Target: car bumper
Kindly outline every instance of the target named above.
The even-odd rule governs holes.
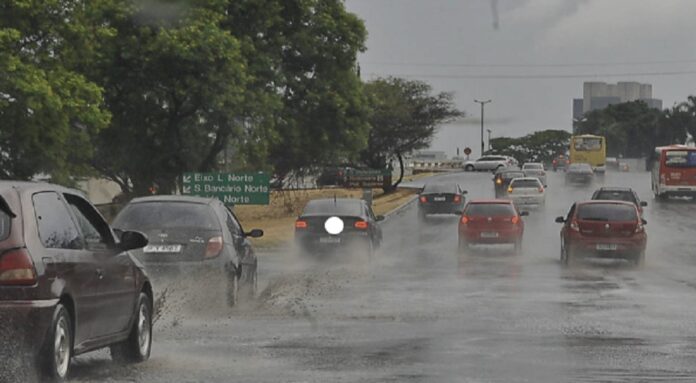
[[[677,195],[692,196],[696,195],[696,186],[684,185],[660,185],[660,193],[668,193],[672,195]]]
[[[2,345],[0,353],[1,357],[21,355],[32,356],[37,354],[44,343],[52,320],[55,308],[58,303],[58,298],[49,300],[13,301],[0,301],[0,341]]]
[[[545,196],[520,196],[508,195],[509,199],[513,201],[516,206],[528,206],[541,205],[545,204]]]
[[[434,203],[432,204],[420,204],[419,207],[420,211],[424,214],[457,214],[463,209],[463,205],[460,203]]]
[[[499,230],[491,229],[489,230],[473,230],[459,231],[459,237],[460,241],[470,244],[513,244],[521,239],[523,232],[520,230]],[[498,236],[492,236],[492,233],[496,233]]]
[[[647,242],[645,239],[637,241],[616,240],[597,238],[585,239],[581,241],[577,241],[569,245],[569,248],[574,255],[590,257],[613,258],[621,258],[626,259],[633,258],[638,254],[645,251]]]
[[[347,251],[364,251],[372,241],[369,235],[363,235],[340,236],[320,235],[306,235],[295,238],[296,245],[302,250],[307,252],[324,254],[329,253],[333,253]]]

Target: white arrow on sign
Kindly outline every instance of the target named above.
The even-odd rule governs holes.
[[[186,194],[191,193],[191,187],[189,186],[184,186],[183,189],[183,193]]]
[[[185,175],[187,176],[183,176],[183,182],[186,183],[190,183],[191,181],[191,176],[189,175]]]

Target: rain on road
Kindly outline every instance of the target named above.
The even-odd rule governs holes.
[[[199,382],[521,382],[692,381],[696,376],[696,285],[695,222],[696,204],[680,201],[658,203],[651,198],[649,173],[608,173],[603,184],[634,187],[649,204],[645,213],[649,238],[646,266],[641,270],[620,262],[588,262],[571,269],[562,268],[559,261],[559,226],[553,218],[566,213],[572,201],[589,198],[593,188],[564,187],[562,173],[550,173],[546,207],[525,218],[526,226],[523,253],[519,257],[494,250],[464,259],[457,257],[457,217],[433,217],[425,223],[419,223],[414,204],[383,222],[385,245],[371,265],[361,260],[337,265],[313,264],[284,250],[260,255],[260,296],[257,301],[235,309],[225,308],[208,284],[197,283],[167,296],[166,307],[155,326],[152,360],[133,367],[119,367],[111,363],[106,352],[76,358],[72,381]],[[435,178],[436,182],[456,181],[469,191],[468,199],[493,197],[490,173],[458,173]]]

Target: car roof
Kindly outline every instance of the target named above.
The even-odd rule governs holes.
[[[137,203],[160,202],[168,202],[185,203],[206,204],[210,204],[218,200],[214,198],[204,197],[191,196],[175,195],[157,195],[153,196],[148,196],[135,198],[130,201],[130,203]]]
[[[608,191],[606,192],[633,192],[633,189],[628,187],[602,187],[598,189],[594,192]]]
[[[355,198],[323,198],[321,199],[314,199],[307,202],[307,205],[313,204],[330,206],[338,204],[347,204],[345,205],[354,204],[358,204],[362,205],[364,202],[363,200]]]
[[[512,200],[502,199],[481,199],[477,200],[471,200],[467,203],[469,204],[512,204]]]
[[[578,205],[593,204],[617,204],[629,206],[635,208],[635,204],[631,202],[615,200],[590,200],[588,201],[582,201],[577,203]]]
[[[519,180],[522,181],[531,180],[540,182],[539,179],[540,178],[534,177],[515,177],[517,178],[513,178],[511,182],[514,182]]]
[[[544,165],[540,162],[527,162],[523,164],[523,166],[528,165],[542,165],[542,166]]]

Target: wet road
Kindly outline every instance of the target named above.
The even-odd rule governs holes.
[[[588,262],[567,270],[559,264],[559,226],[553,218],[566,213],[572,201],[589,198],[593,188],[573,188],[564,186],[561,174],[550,173],[546,207],[527,216],[523,255],[515,256],[503,251],[491,251],[463,260],[457,257],[456,217],[432,218],[425,224],[419,223],[414,205],[384,221],[385,247],[370,265],[362,259],[339,265],[318,265],[305,262],[288,252],[264,253],[260,258],[261,294],[257,301],[231,310],[224,307],[212,281],[168,294],[164,312],[156,324],[152,360],[129,369],[113,365],[105,352],[77,358],[72,381],[205,382],[580,382],[696,381],[696,219],[696,204],[685,202],[658,203],[651,198],[648,173],[608,173],[603,184],[634,187],[648,204],[645,215],[649,239],[646,266],[640,270],[618,261]],[[469,191],[469,198],[493,197],[490,173],[441,175],[440,180],[455,180]]]

